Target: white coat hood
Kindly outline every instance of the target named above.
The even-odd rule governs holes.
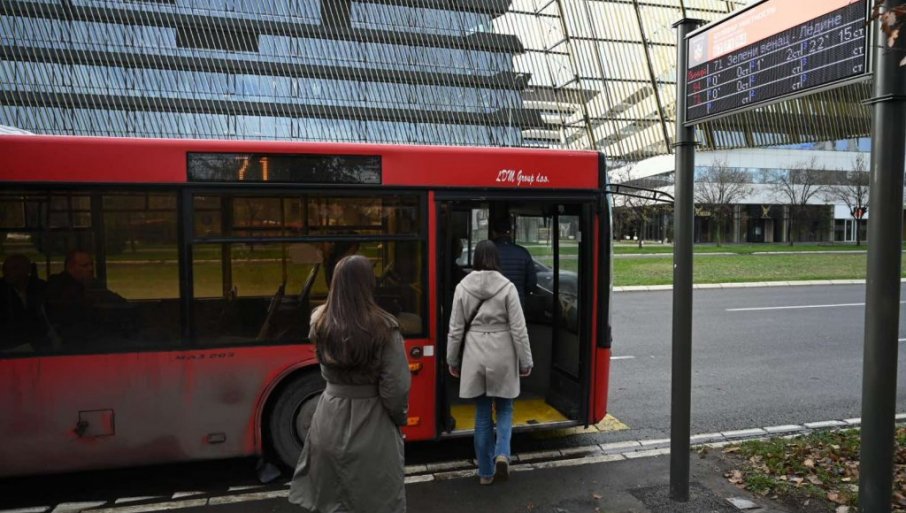
[[[504,288],[511,283],[507,278],[497,271],[472,271],[459,283],[465,291],[481,300],[485,300],[494,296]]]

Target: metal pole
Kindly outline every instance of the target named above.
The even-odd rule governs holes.
[[[887,47],[884,36],[875,23],[874,87],[870,189],[872,213],[869,222],[864,353],[863,366],[860,490],[860,510],[864,513],[887,513],[891,511],[898,346],[904,169],[906,133],[906,68],[899,66],[906,43],[902,34],[895,48]],[[883,9],[888,10],[904,4],[906,0],[886,0]]]
[[[693,191],[695,148],[695,127],[685,127],[687,55],[686,35],[702,24],[700,20],[684,19],[673,25],[677,30],[677,82],[675,159],[674,246],[672,353],[671,447],[670,456],[670,496],[674,501],[687,502],[689,498],[690,421],[691,411],[691,366],[693,239],[694,204]]]

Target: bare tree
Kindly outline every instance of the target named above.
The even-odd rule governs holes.
[[[734,168],[730,168],[725,160],[716,160],[704,172],[696,176],[694,190],[695,200],[701,207],[709,209],[716,224],[716,242],[720,247],[724,224],[732,217],[733,206],[753,191],[751,175],[745,170]]]
[[[619,197],[620,204],[615,204],[615,207],[623,209],[630,223],[636,227],[636,232],[638,240],[638,247],[642,249],[645,227],[650,220],[655,206],[652,200],[634,196],[624,195]],[[632,181],[631,172],[627,169],[615,174],[615,183],[627,183]]]
[[[643,243],[645,228],[651,217],[652,209],[652,205],[650,201],[645,199],[629,196],[625,196],[624,206],[627,207],[629,213],[636,226],[636,230],[639,248],[643,248]]]
[[[856,227],[856,245],[859,246],[861,242],[859,224],[869,205],[869,174],[866,168],[864,156],[859,154],[850,171],[846,171],[839,184],[827,188],[826,199],[833,202],[842,202],[848,207]]]
[[[814,157],[808,161],[794,163],[789,170],[781,170],[771,173],[770,183],[772,191],[780,203],[789,207],[789,215],[787,219],[789,246],[794,244],[794,232],[797,239],[801,241],[801,223],[807,211],[807,206],[810,200],[817,197],[825,191],[825,187],[822,183],[826,171],[818,165],[817,161]]]

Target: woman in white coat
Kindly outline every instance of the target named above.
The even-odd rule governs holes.
[[[447,348],[447,362],[450,374],[460,378],[460,398],[474,398],[476,403],[476,420],[474,440],[479,478],[482,485],[490,485],[496,477],[501,480],[508,479],[512,427],[513,401],[520,394],[520,376],[527,377],[534,366],[524,316],[516,287],[499,272],[499,254],[493,241],[482,241],[474,248],[473,271],[460,281],[456,288],[452,307]],[[492,413],[492,402],[496,413],[496,440]]]

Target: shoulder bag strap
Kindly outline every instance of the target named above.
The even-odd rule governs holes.
[[[485,299],[481,299],[476,308],[472,313],[464,325],[460,347],[459,353],[460,359],[459,357],[460,367],[462,364],[462,358],[464,351],[467,335],[472,323],[477,315],[481,307],[485,301]]]

